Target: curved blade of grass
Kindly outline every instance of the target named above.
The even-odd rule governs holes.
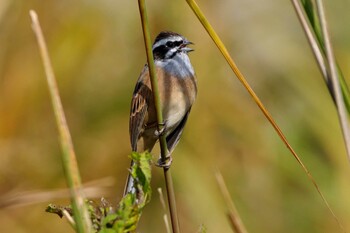
[[[303,8],[309,20],[307,20],[299,0],[292,0],[292,3],[297,13],[299,19],[306,34],[308,40],[323,76],[327,84],[330,93],[337,108],[338,115],[342,131],[348,159],[350,162],[350,134],[348,122],[348,118],[350,115],[350,92],[340,68],[336,62],[332,50],[326,26],[326,21],[324,12],[319,12],[321,11],[320,7],[321,3],[317,0],[317,10],[312,0],[301,0],[302,2]]]
[[[138,0],[143,32],[144,39],[146,50],[147,56],[147,60],[150,74],[152,90],[155,103],[155,107],[157,115],[158,129],[159,132],[162,132],[164,125],[162,113],[161,109],[161,104],[159,96],[158,85],[156,75],[152,50],[152,43],[150,37],[148,20],[146,8],[144,0]],[[172,227],[174,233],[179,233],[180,231],[176,207],[175,195],[170,168],[163,167],[164,172],[165,182],[167,192],[169,209]],[[161,159],[165,164],[169,159],[167,156],[168,151],[167,146],[165,135],[161,134],[159,138],[160,143],[161,155]]]
[[[237,77],[242,84],[251,96],[267,119],[275,130],[288,149],[300,165],[314,186],[321,198],[332,215],[337,222],[341,229],[344,229],[342,225],[330,206],[320,189],[315,180],[307,168],[292,147],[288,142],[284,134],[280,128],[276,123],[270,114],[256,94],[251,87],[242,74],[229,54],[226,48],[221,40],[202,12],[197,4],[194,0],[186,0],[190,7],[193,11],[214,42],[222,54]]]
[[[30,14],[32,21],[32,27],[37,39],[45,71],[50,93],[52,103],[59,132],[62,151],[62,159],[64,171],[67,183],[69,187],[70,191],[75,223],[77,232],[82,233],[91,232],[91,224],[88,211],[84,201],[84,195],[82,191],[81,182],[79,171],[70,133],[67,125],[56,82],[49,55],[36,12],[31,9]]]

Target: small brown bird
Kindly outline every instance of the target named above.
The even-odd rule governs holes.
[[[165,134],[167,145],[169,151],[168,155],[170,156],[179,141],[186,122],[197,93],[197,89],[195,73],[187,53],[193,51],[188,45],[193,44],[180,34],[168,31],[164,31],[157,36],[152,47],[153,51],[155,66],[163,117],[165,125],[164,130],[160,133]],[[153,95],[151,85],[148,65],[145,65],[139,77],[134,90],[131,105],[129,129],[132,151],[140,152],[151,151],[158,139],[159,133],[157,130],[157,120]],[[129,175],[124,193],[124,195],[133,191],[133,179]]]

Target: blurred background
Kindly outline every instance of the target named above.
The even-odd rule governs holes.
[[[130,148],[128,130],[129,107],[134,85],[146,60],[137,1],[106,0],[94,1],[90,0],[78,1],[0,0],[0,193],[2,202],[28,192],[52,191],[66,188],[61,162],[58,134],[37,43],[31,28],[29,9],[36,9],[47,42],[67,119],[74,143],[83,183],[110,177],[115,180],[108,190],[100,195],[117,204],[121,197],[129,163]],[[197,232],[202,223],[209,232],[232,232],[225,215],[226,207],[215,180],[215,171],[220,170],[226,180],[230,193],[249,232],[340,232],[339,228],[309,180],[230,69],[188,6],[185,1],[165,1],[147,0],[152,39],[162,30],[176,31],[195,43],[195,51],[189,55],[198,77],[199,93],[180,143],[175,151],[172,169],[182,232]],[[346,228],[350,230],[350,186],[349,182],[350,172],[336,112],[290,1],[255,0],[215,1],[202,0],[198,3],[224,42],[238,66],[285,133],[290,142],[313,175],[328,201]],[[74,232],[66,221],[44,211],[48,203],[69,204],[69,198],[54,199],[49,197],[28,205],[12,206],[0,209],[0,232]],[[350,76],[350,30],[347,23],[350,19],[350,1],[336,0],[325,4],[335,54],[346,78]],[[165,229],[162,219],[163,212],[156,189],[165,186],[161,169],[153,168],[153,198],[143,213],[138,232],[164,233]],[[156,160],[158,155],[157,150],[153,153]]]

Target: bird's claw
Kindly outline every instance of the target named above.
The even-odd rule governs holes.
[[[159,137],[163,135],[165,131],[165,127],[163,127],[163,128],[159,130],[157,128],[154,133],[156,137]]]
[[[165,133],[166,127],[166,123],[161,123],[157,126],[161,129],[158,130],[157,128],[155,131],[155,133],[154,133],[156,137],[160,137],[161,136]]]
[[[160,158],[159,158],[156,164],[156,166],[164,168],[169,169],[172,163],[172,159],[173,160],[171,155],[168,155],[164,158],[166,159]]]

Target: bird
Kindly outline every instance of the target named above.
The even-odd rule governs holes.
[[[187,46],[194,44],[178,33],[167,31],[162,31],[156,37],[152,47],[154,59],[155,71],[158,82],[158,87],[164,126],[162,132],[158,132],[158,128],[157,117],[151,84],[148,64],[146,64],[141,72],[136,83],[132,97],[129,122],[129,130],[131,146],[133,152],[151,152],[158,139],[160,134],[165,134],[168,151],[168,156],[171,158],[172,153],[179,141],[193,104],[197,95],[197,81],[195,72],[189,58],[188,53],[195,50]],[[135,192],[134,181],[129,173],[124,191],[124,195]],[[158,164],[161,166],[169,166],[169,164]],[[131,166],[134,164],[132,160]]]

